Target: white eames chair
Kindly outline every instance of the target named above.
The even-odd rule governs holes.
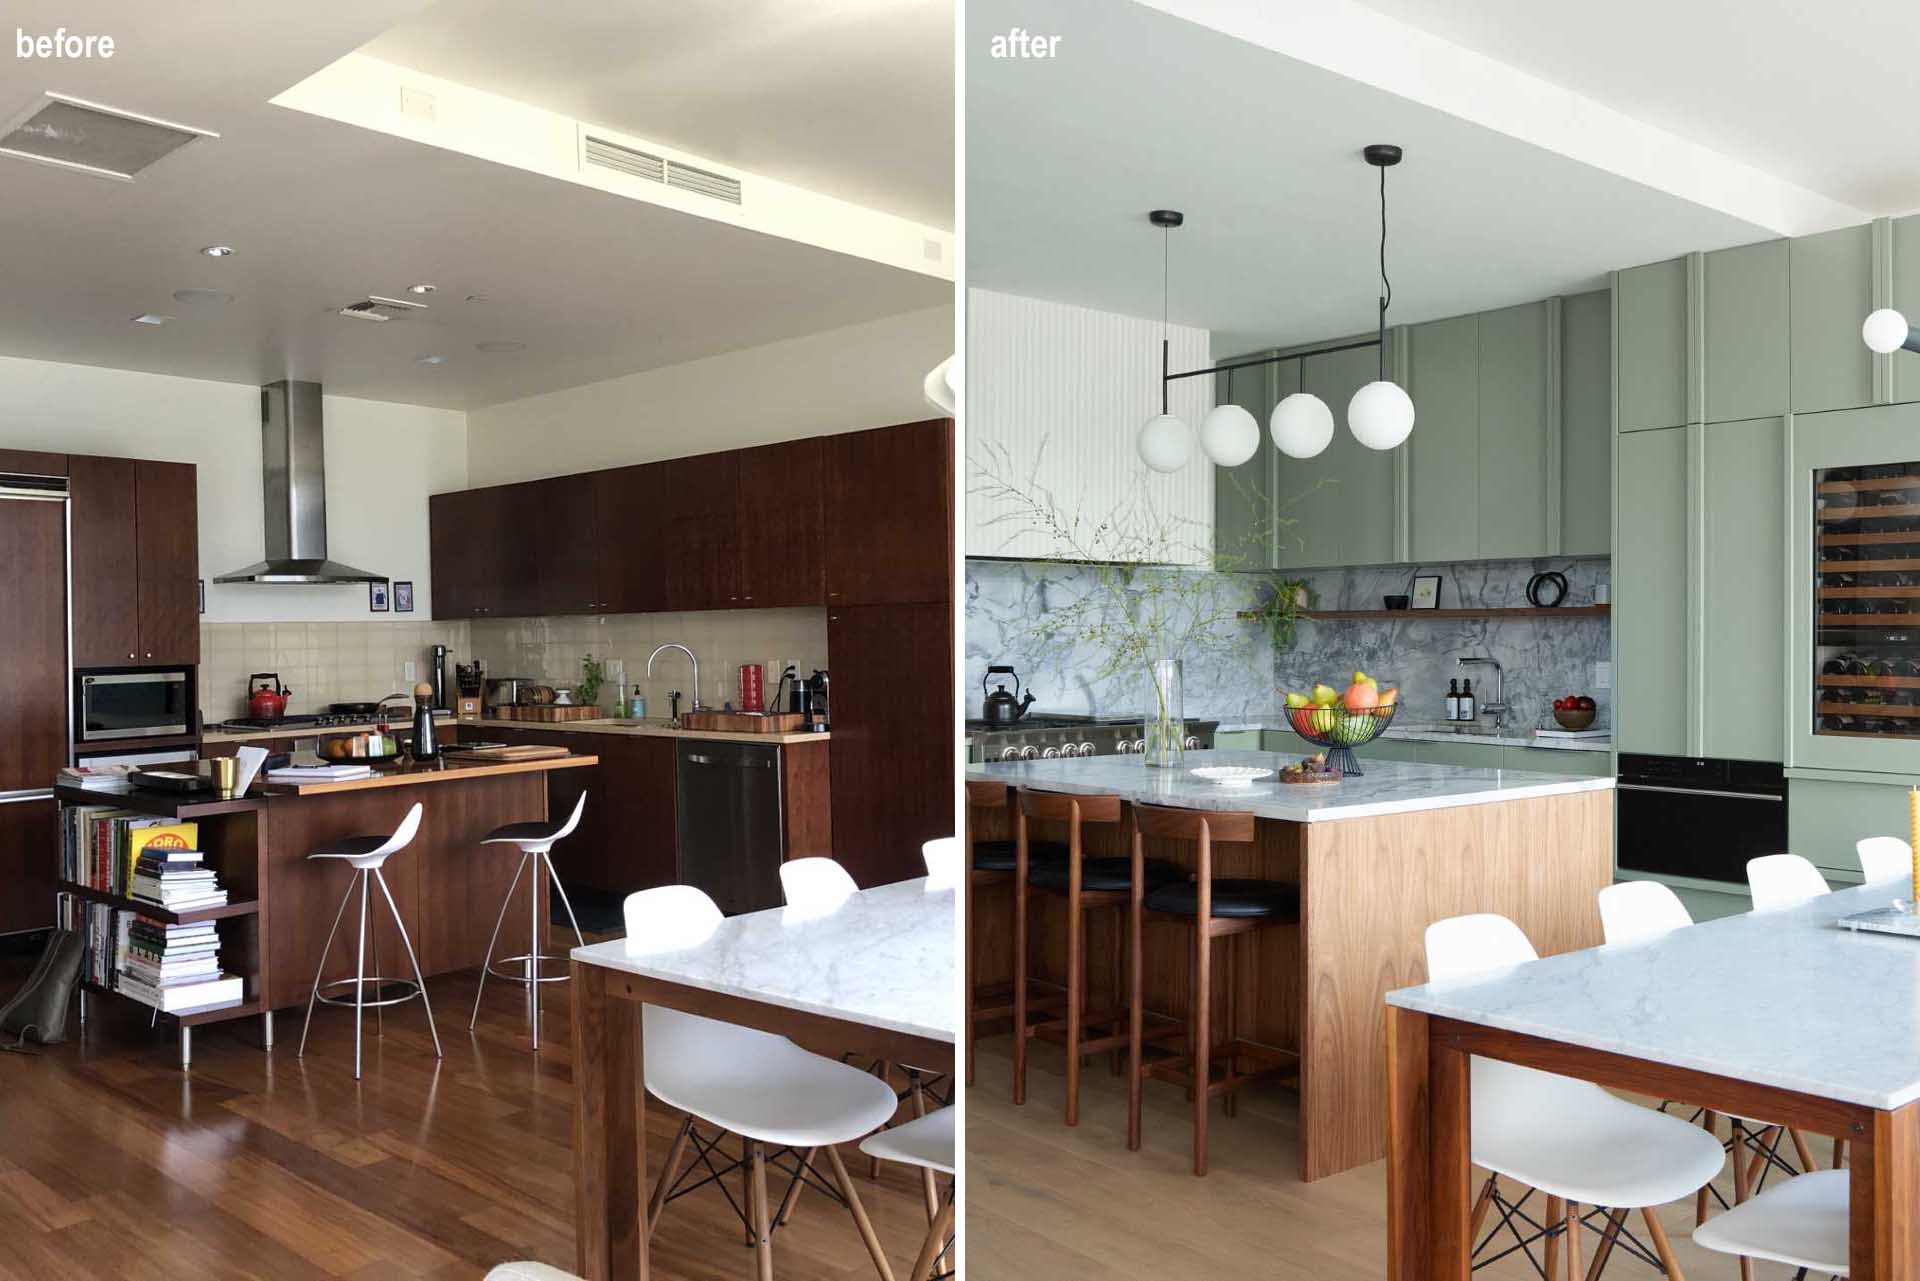
[[[928,889],[950,889],[958,884],[963,864],[963,845],[960,837],[951,836],[931,839],[922,844],[923,859],[929,880]]]
[[[760,1278],[772,1276],[771,1236],[790,1215],[794,1198],[805,1181],[821,1182],[811,1165],[815,1152],[825,1151],[839,1196],[845,1201],[881,1278],[892,1281],[885,1254],[834,1145],[855,1142],[891,1119],[898,1101],[889,1087],[864,1071],[810,1052],[775,1034],[648,1004],[643,1011],[645,1086],[661,1102],[686,1114],[651,1197],[648,1223],[655,1225],[667,1202],[738,1170],[748,1175],[747,1207],[741,1218],[756,1251]],[[690,886],[669,886],[633,893],[623,903],[629,953],[644,954],[699,947],[723,918],[707,895]],[[700,1134],[696,1121],[742,1138],[747,1155],[731,1162],[720,1153],[720,1137]],[[769,1200],[767,1166],[791,1176],[778,1208]],[[690,1147],[695,1160],[682,1176],[681,1167]]]
[[[1722,1145],[1712,1135],[1677,1118],[1622,1100],[1594,1084],[1505,1062],[1474,1057],[1471,1081],[1471,1160],[1490,1174],[1474,1205],[1471,1234],[1479,1239],[1488,1209],[1500,1209],[1500,1223],[1473,1244],[1476,1268],[1520,1249],[1531,1258],[1535,1242],[1543,1245],[1545,1275],[1551,1280],[1564,1249],[1568,1281],[1583,1276],[1581,1234],[1589,1215],[1602,1216],[1591,1272],[1597,1274],[1617,1247],[1684,1281],[1656,1209],[1692,1195],[1721,1169]],[[1503,916],[1480,914],[1439,921],[1425,931],[1428,968],[1433,983],[1463,981],[1538,959],[1523,931]],[[1630,1210],[1640,1210],[1652,1248],[1641,1245],[1624,1223]],[[1535,1189],[1547,1198],[1544,1220],[1536,1223],[1522,1208]],[[1509,1202],[1497,1186],[1501,1175],[1530,1189],[1518,1202]]]
[[[1777,1262],[1796,1268],[1795,1281],[1805,1281],[1811,1271],[1844,1278],[1849,1275],[1849,1230],[1850,1174],[1842,1169],[1802,1174],[1783,1182],[1696,1229],[1692,1240],[1706,1249],[1749,1259]]]
[[[1747,863],[1747,874],[1754,911],[1765,912],[1789,908],[1829,893],[1830,887],[1812,863],[1800,855],[1781,853],[1754,858]]]
[[[1907,841],[1894,836],[1875,836],[1856,841],[1856,854],[1860,863],[1865,884],[1876,884],[1898,880],[1910,882],[1913,872],[1913,849]]]
[[[955,1213],[953,1176],[956,1168],[955,1108],[948,1106],[872,1136],[862,1142],[860,1149],[871,1157],[921,1167],[930,1177],[936,1173],[950,1176],[946,1192],[929,1211],[929,1229],[908,1281],[928,1281],[937,1260],[951,1248],[950,1238]]]
[[[825,857],[805,857],[780,864],[779,873],[785,903],[791,912],[806,916],[827,914],[838,908],[850,895],[857,892],[858,886],[849,873],[833,859]]]

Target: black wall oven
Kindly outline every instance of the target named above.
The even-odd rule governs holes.
[[[1619,869],[1729,883],[1745,887],[1747,861],[1755,857],[1788,849],[1787,790],[1781,765],[1774,763],[1621,754],[1618,763],[1616,832]]]
[[[190,668],[93,670],[75,673],[75,743],[78,748],[126,743],[151,738],[188,736],[197,730],[194,669]]]

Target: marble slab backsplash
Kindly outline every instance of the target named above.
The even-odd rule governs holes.
[[[1611,660],[1610,624],[1603,617],[1432,618],[1411,610],[1393,619],[1302,621],[1295,648],[1275,655],[1274,670],[1279,687],[1306,692],[1317,679],[1342,687],[1356,668],[1401,689],[1399,724],[1442,722],[1448,680],[1471,677],[1479,701],[1493,700],[1500,684],[1491,667],[1458,668],[1459,657],[1492,656],[1504,669],[1506,699],[1513,707],[1504,724],[1524,729],[1552,725],[1552,700],[1567,694],[1589,693],[1600,705],[1594,728],[1610,727],[1612,691],[1595,688],[1593,664]],[[1527,607],[1526,588],[1532,574],[1551,569],[1566,575],[1570,586],[1563,605],[1592,605],[1596,587],[1610,587],[1610,560],[1603,558],[1545,558],[1526,560],[1328,570],[1305,575],[1318,609],[1381,609],[1386,594],[1409,594],[1414,575],[1441,575],[1440,608]]]
[[[1185,662],[1185,714],[1192,719],[1215,719],[1229,724],[1278,720],[1285,689],[1308,690],[1317,679],[1342,686],[1356,668],[1402,688],[1403,723],[1440,722],[1448,679],[1470,675],[1482,700],[1492,699],[1498,684],[1490,668],[1456,668],[1460,656],[1491,656],[1505,669],[1510,728],[1550,725],[1552,699],[1570,693],[1591,693],[1601,705],[1596,727],[1610,725],[1611,692],[1594,688],[1593,665],[1611,658],[1610,627],[1605,617],[1441,619],[1412,611],[1394,620],[1301,621],[1293,648],[1276,654],[1261,626],[1241,622],[1211,659]],[[989,664],[1013,665],[1036,697],[1034,711],[1114,716],[1138,714],[1148,697],[1145,672],[1100,677],[1104,654],[1092,645],[1047,643],[1036,637],[1035,621],[1097,590],[1093,570],[1072,564],[969,559],[966,569],[965,666],[961,694],[968,716],[978,716],[985,670]],[[1441,575],[1440,607],[1526,606],[1526,586],[1533,573],[1551,569],[1568,576],[1567,605],[1591,604],[1597,586],[1610,586],[1610,561],[1605,558],[1544,558],[1529,560],[1328,570],[1305,575],[1320,609],[1382,609],[1384,595],[1406,594],[1415,573]],[[1225,575],[1222,598],[1242,597],[1242,608],[1255,608],[1266,588],[1253,576]]]
[[[1091,568],[1067,563],[969,559],[966,564],[964,673],[960,695],[968,718],[980,716],[983,677],[989,665],[1012,665],[1035,696],[1032,712],[1110,716],[1139,715],[1151,697],[1145,669],[1101,677],[1105,655],[1096,645],[1048,643],[1035,635],[1037,621],[1101,589]],[[1191,719],[1243,721],[1274,717],[1282,703],[1273,683],[1268,642],[1258,624],[1237,623],[1210,657],[1183,661],[1185,715]],[[1258,607],[1263,589],[1259,582],[1233,575],[1216,575],[1222,588],[1216,608],[1226,613]]]

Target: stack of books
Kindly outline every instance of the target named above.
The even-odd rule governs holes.
[[[115,908],[105,904],[92,902],[64,892],[57,895],[57,919],[60,926],[78,933],[83,939],[82,978],[101,987],[113,987],[115,960]]]
[[[268,771],[269,782],[291,783],[308,782],[342,782],[372,777],[374,771],[370,766],[345,764],[333,765],[294,765]]]
[[[137,860],[150,849],[191,852],[198,847],[199,825],[143,815],[109,806],[66,806],[62,810],[61,878],[83,887],[117,895],[128,895]]]
[[[128,893],[134,901],[151,903],[174,912],[187,912],[227,904],[227,893],[212,870],[202,866],[203,855],[199,851],[149,844],[137,855]]]
[[[106,794],[123,794],[132,791],[131,775],[136,766],[120,764],[116,765],[76,765],[62,768],[57,777],[57,785]]]
[[[117,991],[163,1012],[186,1013],[239,1002],[243,997],[243,980],[222,973],[219,964],[219,940],[212,922],[181,925],[164,923],[123,911],[119,922]]]

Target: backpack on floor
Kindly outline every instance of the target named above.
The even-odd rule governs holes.
[[[84,943],[77,931],[54,929],[26,984],[0,1008],[0,1049],[17,1050],[30,1040],[40,1044],[54,1044],[67,1040],[68,1008],[80,974]]]

